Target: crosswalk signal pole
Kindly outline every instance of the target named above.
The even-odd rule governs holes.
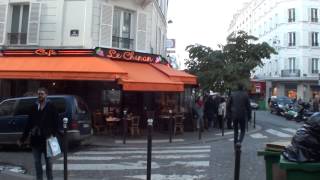
[[[253,118],[253,127],[256,128],[256,111],[254,111]]]
[[[68,144],[67,130],[68,118],[63,118],[63,133],[64,131],[63,137],[64,153],[63,151],[64,157],[64,180],[67,180],[68,178],[68,162],[67,158]]]
[[[151,180],[151,168],[152,162],[151,164],[152,158],[152,137],[153,123],[153,119],[149,118],[151,119],[148,119],[148,141],[147,158],[147,180]]]

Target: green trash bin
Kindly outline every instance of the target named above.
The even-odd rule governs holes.
[[[281,153],[282,152],[276,151],[272,151],[266,150],[264,151],[258,151],[258,156],[264,156],[265,161],[266,173],[266,180],[285,180],[286,178],[286,173],[284,170],[280,169],[279,164]]]
[[[286,171],[287,177],[287,179],[285,180],[320,180],[320,163],[300,163],[292,162],[285,160],[283,156],[281,156],[280,163],[280,168]]]

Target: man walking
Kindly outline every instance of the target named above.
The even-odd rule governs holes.
[[[231,117],[233,121],[234,129],[234,144],[241,144],[244,138],[245,134],[246,121],[250,119],[251,119],[251,112],[250,101],[247,93],[244,89],[243,85],[239,83],[237,86],[237,90],[232,93],[229,100],[228,107],[228,112],[232,113],[231,114]],[[238,136],[239,126],[240,126],[241,133],[240,131],[240,137]]]
[[[46,140],[51,136],[56,136],[58,133],[58,114],[56,109],[52,103],[47,100],[47,96],[48,92],[45,88],[39,88],[37,92],[38,94],[38,100],[36,104],[31,108],[28,121],[22,136],[18,142],[19,145],[23,144],[30,134],[30,144],[32,148],[32,153],[33,153],[36,172],[36,180],[42,180],[43,178],[42,162],[41,159],[43,154],[45,159],[46,167],[46,175],[48,180],[53,180],[52,169],[52,161],[50,157],[47,157],[46,144]]]

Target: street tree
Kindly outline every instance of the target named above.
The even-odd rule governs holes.
[[[220,49],[218,50],[214,50],[209,47],[197,44],[187,46],[185,50],[189,52],[189,59],[186,60],[186,67],[189,72],[198,76],[200,88],[204,90],[209,90],[224,92],[228,89],[234,88],[237,82],[241,82],[244,84],[249,84],[250,74],[255,67],[263,65],[262,59],[269,58],[271,54],[276,54],[275,50],[265,42],[259,43],[254,43],[259,39],[250,35],[243,31],[239,31],[228,36],[226,45],[219,45]]]

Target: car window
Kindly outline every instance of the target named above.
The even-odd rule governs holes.
[[[35,105],[36,99],[21,99],[21,101],[20,99],[17,107],[16,110],[15,115],[28,115],[33,105]]]
[[[5,116],[12,115],[13,113],[14,107],[16,100],[7,100],[9,101],[5,101],[0,104],[0,116]]]
[[[54,105],[58,112],[59,113],[65,113],[66,111],[66,100],[63,98],[49,98],[50,100]]]
[[[76,96],[77,104],[77,111],[76,112],[81,114],[85,114],[88,113],[88,107],[87,106],[81,98],[77,97]]]

